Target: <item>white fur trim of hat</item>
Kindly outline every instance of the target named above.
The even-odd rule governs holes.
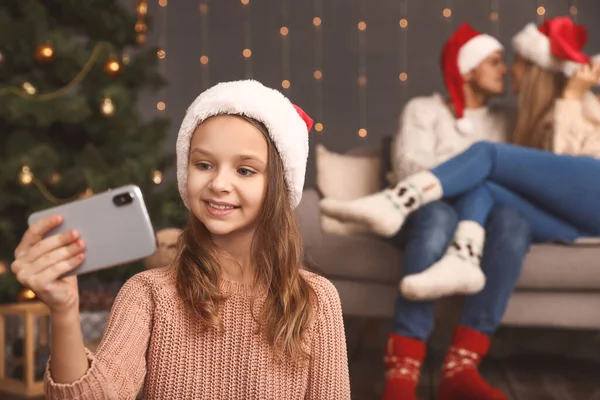
[[[486,57],[497,51],[501,51],[504,49],[502,44],[494,37],[486,34],[481,34],[476,36],[465,43],[460,49],[458,53],[457,59],[460,75],[464,75],[468,73],[478,66]]]
[[[308,133],[310,127],[301,116],[289,99],[277,90],[267,87],[254,79],[219,83],[200,94],[188,108],[179,131],[176,144],[177,170],[178,189],[185,205],[189,210],[189,205],[187,189],[187,175],[189,158],[190,144],[193,134],[198,125],[208,118],[214,116],[227,114],[232,115],[243,115],[258,120],[264,124],[283,162],[286,182],[288,186],[291,206],[295,208],[301,200],[305,177],[306,167],[309,150]]]
[[[518,33],[514,36],[512,42],[514,51],[524,58],[532,62],[549,71],[560,72],[567,76],[571,76],[580,68],[582,64],[569,60],[562,60],[553,56],[551,52],[550,39],[540,31],[534,23],[529,23]]]

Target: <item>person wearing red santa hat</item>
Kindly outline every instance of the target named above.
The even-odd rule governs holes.
[[[458,198],[457,207],[460,220],[455,236],[444,257],[422,273],[405,277],[401,283],[401,290],[408,298],[427,299],[452,294],[469,294],[479,291],[482,277],[480,254],[485,240],[485,223],[492,208],[499,203],[518,209],[531,225],[534,242],[590,243],[600,240],[600,215],[596,202],[600,195],[600,103],[589,91],[600,79],[600,66],[582,51],[587,39],[587,30],[567,17],[547,19],[539,28],[530,23],[513,38],[513,46],[518,56],[512,71],[514,80],[513,89],[519,93],[519,117],[514,139],[523,146],[484,141],[476,143],[463,152],[429,171],[418,172],[401,181],[393,188],[371,196],[348,202],[323,201],[320,208],[326,215],[346,221],[363,223],[382,236],[391,236],[401,228],[407,216],[423,206],[439,199]],[[439,393],[439,399],[505,399],[497,393],[488,397],[474,395],[468,388],[468,382],[462,379],[480,360],[489,345],[489,339],[470,337],[470,351],[465,352],[467,363],[458,362],[453,351],[444,360],[442,382]],[[455,335],[453,348],[462,340]]]
[[[503,79],[507,69],[503,60],[503,46],[493,37],[478,32],[464,22],[444,44],[441,56],[441,67],[449,98],[436,94],[432,96],[414,98],[406,104],[392,148],[393,170],[395,178],[400,180],[413,173],[434,167],[480,140],[505,141],[513,126],[512,114],[506,109],[486,106],[488,98],[504,93]],[[455,336],[460,342],[455,343],[456,368],[461,366],[473,345],[492,334],[500,323],[508,298],[512,291],[531,241],[529,224],[518,212],[508,207],[495,207],[486,226],[488,234],[483,263],[488,281],[485,290],[467,299]],[[425,343],[434,326],[434,301],[414,301],[400,292],[395,303],[394,321],[385,352],[386,378],[383,400],[414,399],[419,376],[420,365],[425,355]],[[416,212],[392,242],[403,248],[402,276],[413,275],[424,271],[443,256],[454,235],[458,221],[458,215],[451,202],[439,200],[426,205]],[[464,386],[479,398],[492,398],[501,394],[488,385],[479,375],[473,363],[472,368],[460,374],[452,374],[457,387],[456,396],[462,396]]]

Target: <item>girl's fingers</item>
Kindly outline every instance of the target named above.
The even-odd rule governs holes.
[[[43,218],[29,227],[23,236],[21,241],[15,250],[15,258],[19,258],[26,254],[30,247],[31,247],[43,239],[46,234],[62,223],[62,217],[58,215],[52,215]]]

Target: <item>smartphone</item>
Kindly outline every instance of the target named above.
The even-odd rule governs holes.
[[[86,244],[84,261],[78,267],[63,276],[80,275],[142,259],[153,254],[157,249],[155,233],[140,189],[134,185],[125,185],[90,197],[57,206],[31,214],[28,219],[29,226],[49,215],[58,214],[63,217],[63,223],[48,233],[45,237],[74,229],[77,230]]]

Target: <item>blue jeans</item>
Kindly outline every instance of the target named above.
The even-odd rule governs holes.
[[[556,154],[544,151],[505,144],[480,142],[473,145],[464,152],[433,169],[432,173],[440,180],[445,198],[460,196],[457,207],[460,220],[473,220],[482,224],[496,203],[518,209],[531,225],[534,241],[547,241],[558,240],[571,242],[581,236],[600,236],[600,212],[597,207],[600,196],[600,160],[589,157],[578,157]]]
[[[485,288],[481,292],[467,297],[460,324],[488,335],[492,334],[500,324],[508,300],[517,282],[524,258],[530,248],[531,236],[529,224],[516,210],[506,207],[495,207],[490,214],[486,226],[486,238],[482,263],[482,269],[487,278]],[[458,214],[453,206],[443,201],[437,201],[424,206],[410,216],[400,233],[392,240],[404,248],[404,258],[401,276],[423,272],[442,257],[453,238],[458,221]],[[434,301],[409,301],[400,294],[396,300],[393,332],[405,336],[425,341],[433,329],[434,321]]]

